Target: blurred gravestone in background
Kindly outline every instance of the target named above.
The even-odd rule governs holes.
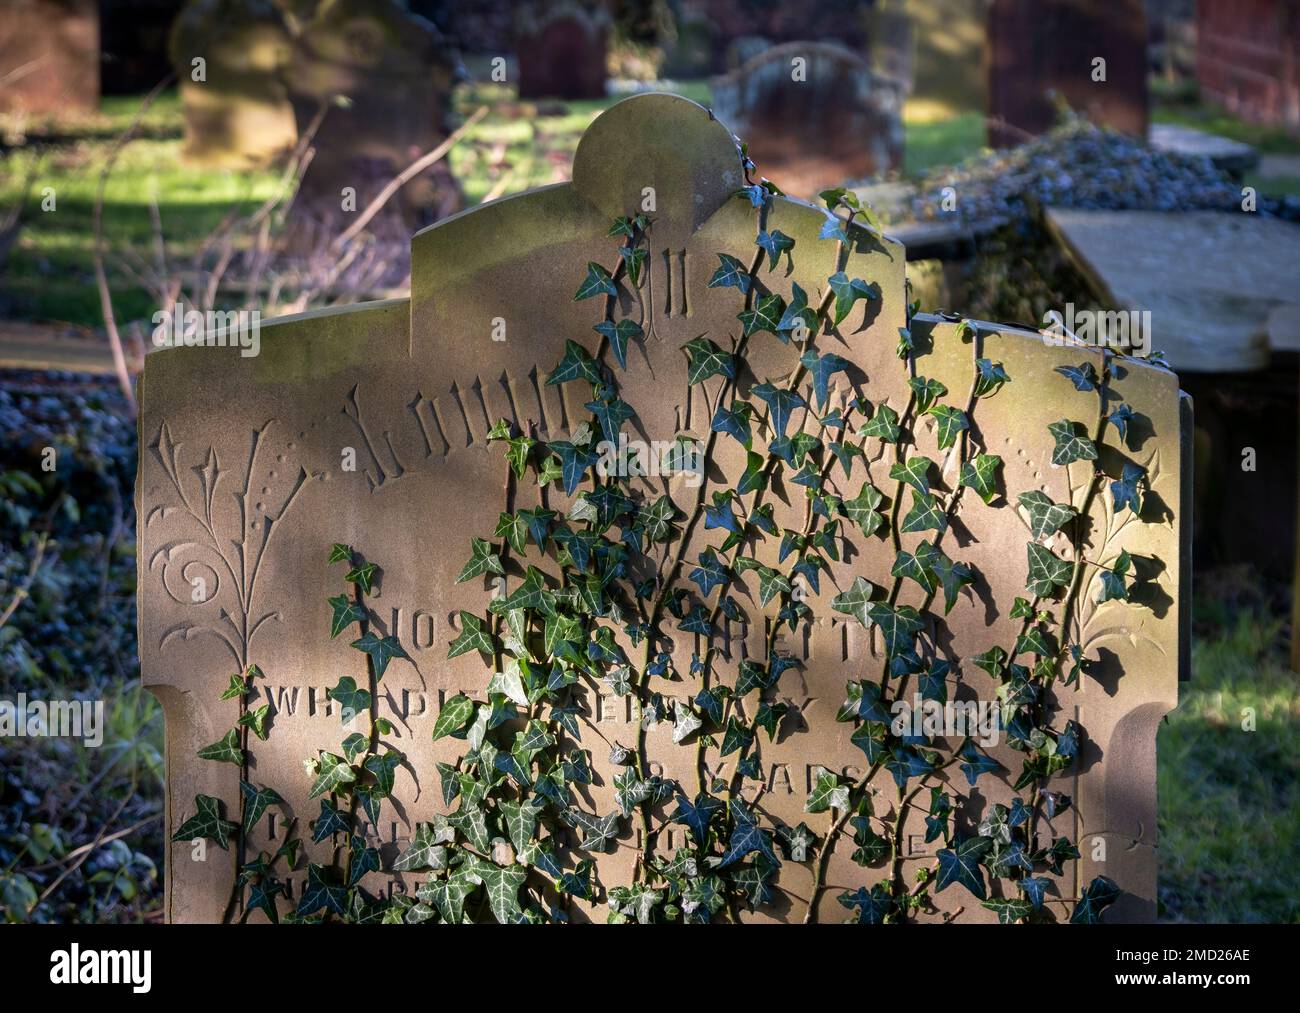
[[[987,11],[991,0],[907,0],[903,7],[911,27],[911,95],[914,100],[934,106],[937,114],[953,114],[972,111],[985,115],[987,102],[984,57]]]
[[[96,112],[99,101],[99,18],[96,0],[6,0],[0,13],[0,111],[24,114],[50,115]]]
[[[795,42],[769,48],[733,72],[712,80],[713,107],[717,116],[750,141],[749,154],[763,172],[788,193],[806,198],[847,179],[868,177],[901,167],[904,141],[901,113],[903,90],[900,82],[874,73],[866,61],[844,47],[826,43]]]
[[[1290,0],[1200,0],[1196,3],[1196,76],[1202,97],[1225,107],[1230,112],[1256,122],[1284,124],[1294,131],[1300,128],[1300,5]]]
[[[1070,108],[1096,122],[1145,138],[1149,114],[1147,83],[1147,27],[1141,0],[994,0],[988,15],[988,80],[991,145],[1009,147],[1050,128],[1060,118],[1054,93]],[[1095,79],[1104,71],[1104,80]]]
[[[521,99],[547,98],[576,99],[602,98],[605,93],[606,63],[610,17],[600,4],[558,3],[540,2],[519,5],[516,17],[515,40],[519,77],[518,92]]]
[[[459,59],[433,25],[394,0],[301,0],[296,4],[251,0],[192,0],[176,20],[170,50],[179,79],[186,124],[186,158],[194,164],[223,167],[266,166],[278,159],[310,130],[321,110],[326,110],[311,141],[315,151],[302,178],[294,208],[296,243],[302,247],[314,244],[318,228],[336,232],[346,225],[347,216],[361,212],[397,174],[444,139]],[[371,229],[381,231],[390,219],[404,249],[408,233],[459,209],[463,198],[444,160],[408,182]],[[196,73],[195,60],[202,58],[202,72]]]
[[[188,164],[207,167],[244,168],[266,166],[292,148],[298,138],[294,115],[281,75],[289,50],[289,36],[277,8],[266,0],[191,0],[173,23],[169,46],[185,117],[185,144],[182,155]]]
[[[346,104],[329,109],[314,139],[316,153],[304,176],[298,200],[312,216],[329,220],[341,214],[344,187],[355,188],[355,210],[362,211],[394,176],[446,137],[452,90],[458,76],[459,58],[429,21],[413,15],[393,0],[340,0],[316,5],[316,13],[294,37],[285,78],[300,131],[306,130],[321,105],[346,95]],[[461,194],[444,159],[405,186],[395,207],[406,230],[424,226],[461,208]]]

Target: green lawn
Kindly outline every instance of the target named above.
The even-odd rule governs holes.
[[[1195,641],[1192,680],[1180,688],[1180,706],[1168,716],[1158,738],[1159,846],[1159,899],[1162,919],[1192,922],[1300,922],[1300,865],[1292,857],[1300,845],[1300,679],[1286,668],[1280,652],[1282,621],[1244,613],[1229,617],[1219,632]]]

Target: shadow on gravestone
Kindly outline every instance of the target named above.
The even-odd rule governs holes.
[[[790,194],[811,200],[822,189],[900,168],[903,160],[902,84],[874,73],[866,61],[838,44],[795,42],[766,49],[736,70],[712,80],[713,112],[749,142],[749,156]]]
[[[333,544],[346,543],[378,567],[368,602],[370,632],[396,638],[406,656],[393,658],[376,690],[384,746],[402,754],[377,819],[361,819],[381,866],[359,880],[371,898],[411,898],[430,876],[393,870],[423,823],[447,828],[439,763],[455,764],[467,747],[455,737],[431,738],[439,714],[458,693],[482,700],[489,670],[477,651],[448,659],[447,645],[468,631],[461,612],[480,616],[495,591],[486,576],[457,582],[474,534],[489,538],[499,511],[572,505],[561,489],[504,481],[504,462],[487,437],[498,418],[541,440],[568,440],[586,419],[582,383],[546,383],[555,362],[600,319],[597,302],[574,301],[575,287],[610,240],[615,217],[634,214],[653,193],[647,257],[638,285],[620,271],[608,308],[640,322],[618,388],[636,410],[636,438],[705,440],[731,382],[723,375],[690,385],[683,345],[702,334],[725,346],[738,335],[736,293],[709,285],[723,252],[748,263],[755,257],[755,223],[795,240],[789,257],[754,268],[755,285],[790,300],[796,285],[819,296],[837,266],[873,283],[873,296],[815,335],[819,350],[846,360],[828,382],[826,407],[891,414],[934,464],[927,478],[945,497],[955,497],[964,450],[942,448],[937,415],[914,416],[907,371],[895,356],[905,324],[904,250],[897,242],[855,224],[847,248],[819,238],[826,215],[804,203],[772,197],[761,212],[734,196],[744,181],[735,140],[706,110],[674,95],[639,95],[609,108],[584,134],[567,182],[494,202],[448,219],[414,237],[411,299],[316,312],[274,322],[263,329],[260,356],[243,358],[234,347],[164,348],[147,359],[142,384],[138,481],[140,649],[144,682],[162,701],[167,725],[167,829],[174,839],[165,863],[169,921],[240,917],[235,862],[275,852],[290,836],[304,838],[292,872],[284,874],[290,907],[301,902],[310,863],[327,863],[342,834],[309,843],[311,822],[325,817],[304,760],[335,751],[348,726],[328,693],[342,674],[365,671],[348,642],[356,630],[331,638],[328,598],[339,595],[341,570],[326,565]],[[1099,425],[1101,467],[1131,460],[1146,470],[1142,516],[1115,511],[1114,495],[1086,460],[1052,466],[1059,441],[1048,425],[1097,412],[1098,394],[1080,393],[1059,367],[1110,372],[1101,350],[1053,346],[1036,333],[932,317],[911,320],[914,370],[967,400],[970,445],[1003,461],[998,482],[963,501],[944,549],[972,569],[939,636],[924,648],[954,662],[957,699],[997,700],[998,684],[973,661],[994,645],[1011,645],[1031,626],[1010,606],[1025,593],[1030,516],[1010,506],[1021,494],[1037,492],[1083,513],[1088,559],[1110,565],[1122,552],[1149,578],[1134,596],[1162,607],[1099,599],[1106,584],[1094,570],[1055,608],[1093,671],[1052,687],[1056,717],[1085,729],[1078,761],[1045,782],[1058,809],[1039,815],[1038,840],[1075,842],[1083,856],[1046,879],[1045,917],[1064,921],[1093,877],[1104,875],[1124,892],[1107,917],[1135,921],[1155,916],[1155,727],[1173,704],[1186,642],[1190,406],[1170,372],[1128,359],[1109,361],[1114,376],[1105,384],[1109,411],[1121,398],[1142,421],[1139,449],[1127,447],[1114,426]],[[805,810],[819,767],[859,780],[886,818],[898,806],[894,780],[881,770],[870,777],[851,725],[835,720],[848,683],[876,678],[886,658],[879,633],[831,606],[862,577],[882,589],[890,580],[897,552],[881,533],[863,539],[845,520],[818,585],[804,588],[813,619],[789,631],[774,627],[753,573],[734,575],[742,618],[719,623],[710,685],[732,685],[742,665],[774,649],[797,662],[766,694],[789,709],[738,796],[768,831],[805,824],[822,840],[832,814]],[[770,902],[745,920],[843,920],[841,895],[899,877],[906,885],[936,862],[921,796],[898,822],[894,868],[855,862],[855,830],[813,855],[783,851]],[[639,728],[631,698],[593,680],[574,691],[578,738],[591,753],[593,784],[572,784],[585,813],[617,813],[614,746],[635,747]],[[579,859],[595,859],[596,903],[567,903],[568,917],[601,919],[612,888],[631,883],[643,842],[634,819],[616,819],[616,841],[603,852],[575,851],[579,839],[558,822],[547,824],[557,861],[571,871]],[[1010,804],[1024,755],[1004,739],[986,751],[996,765],[973,790],[955,766],[935,782],[961,801],[962,835]],[[645,752],[654,775],[693,793],[705,769],[726,780],[736,776],[736,755],[674,739],[665,720],[645,730]],[[180,831],[205,795],[237,822],[241,779],[281,797],[225,850]],[[736,380],[736,395],[757,398],[756,384],[792,382],[807,403],[815,396],[789,345],[757,334]],[[824,475],[825,491],[850,500],[865,482],[902,500],[904,485],[887,478],[892,446],[876,438]],[[646,692],[680,701],[699,690],[686,674],[704,636],[663,625],[678,679],[647,674]],[[689,519],[716,484],[681,474],[633,479],[627,488],[646,501],[665,495]],[[242,714],[267,706],[266,740],[250,737],[243,764],[196,760],[196,751],[225,737]],[[995,918],[959,886],[936,893],[917,921]],[[735,438],[710,441],[709,476],[729,489],[746,467],[746,451]],[[806,524],[805,496],[791,482],[774,482],[771,504],[776,529]],[[693,562],[721,533],[692,522],[667,547]],[[1011,380],[978,397],[971,373],[982,357],[1003,365]],[[665,822],[655,847],[662,856],[688,843],[683,825]],[[244,700],[218,699],[247,665],[259,666]],[[898,605],[925,605],[925,592],[911,580],[895,586]],[[750,549],[762,567],[779,567],[775,538]],[[812,412],[795,408],[799,431],[818,427]],[[945,537],[903,533],[901,548]],[[504,589],[522,587],[513,553]],[[1040,539],[1062,553],[1063,533]]]

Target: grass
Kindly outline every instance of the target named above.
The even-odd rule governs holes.
[[[1279,651],[1283,621],[1244,612],[1232,617],[1217,633],[1199,638],[1194,647],[1192,680],[1180,688],[1180,705],[1167,718],[1158,736],[1159,844],[1159,904],[1162,918],[1173,921],[1300,923],[1300,864],[1293,858],[1300,848],[1300,679],[1287,669]]]
[[[31,143],[6,152],[0,172],[0,210],[21,198],[21,184],[31,176],[27,223],[8,265],[4,284],[10,315],[26,319],[64,321],[95,328],[102,324],[92,270],[92,215],[99,177],[115,139],[128,127],[140,105],[139,96],[105,98],[99,116],[68,124],[38,124],[31,132]],[[142,256],[152,256],[151,202],[156,198],[173,255],[189,254],[232,208],[251,208],[274,192],[278,180],[273,173],[198,169],[181,164],[182,122],[179,97],[173,92],[162,95],[141,121],[140,136],[121,152],[105,190],[105,233],[111,247],[127,243]],[[620,97],[555,104],[558,113],[549,115],[547,105],[520,104],[505,86],[478,85],[458,91],[455,108],[464,115],[486,102],[491,109],[448,157],[470,205],[493,193],[511,193],[564,179],[582,133],[597,115]],[[945,118],[919,107],[904,114],[907,136],[906,173],[919,173],[978,151],[983,143],[983,120],[975,114]],[[157,307],[119,271],[112,281],[121,320],[148,318]],[[705,105],[711,101],[707,81],[676,84],[673,90]],[[54,196],[53,210],[41,209],[47,187]]]

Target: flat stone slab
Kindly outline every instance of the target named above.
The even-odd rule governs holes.
[[[1260,159],[1258,151],[1252,146],[1229,138],[1181,125],[1171,124],[1152,124],[1148,135],[1149,143],[1158,150],[1176,154],[1208,158],[1220,169],[1235,174],[1245,172],[1256,167]]]
[[[1276,306],[1300,301],[1296,264],[1300,263],[1300,225],[1249,213],[1125,211],[1096,211],[1053,208],[1046,213],[1049,226],[1110,308],[1151,312],[1152,349],[1163,351],[1173,369],[1192,372],[1249,371],[1264,368],[1269,362],[1267,323]]]

